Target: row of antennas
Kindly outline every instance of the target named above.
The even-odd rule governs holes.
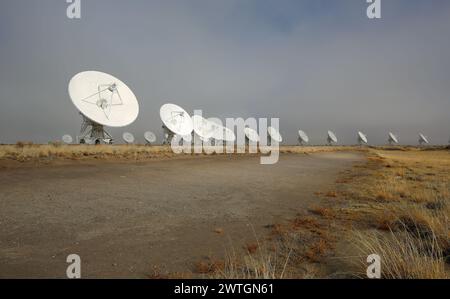
[[[144,133],[144,138],[147,144],[150,145],[156,143],[157,139],[155,134],[150,131],[148,131]],[[136,139],[134,135],[133,134],[128,132],[123,132],[122,137],[123,141],[127,144],[134,144]],[[79,142],[77,143],[84,144],[101,144],[101,142],[97,139],[90,140],[86,139],[82,139],[77,141]],[[62,142],[66,144],[70,144],[74,143],[74,138],[70,135],[67,134],[62,136]],[[113,144],[112,139],[109,142],[109,144]]]
[[[76,137],[78,143],[85,144],[113,144],[113,137],[103,127],[124,127],[129,125],[137,119],[139,112],[139,104],[133,91],[123,82],[112,75],[96,71],[86,71],[77,74],[70,80],[68,89],[71,100],[82,116],[82,123],[80,135]],[[170,143],[174,136],[180,136],[184,138],[191,137],[195,134],[199,136],[202,141],[234,142],[236,137],[233,131],[220,124],[197,115],[191,116],[180,106],[173,104],[164,104],[160,110],[160,116],[163,123],[164,135],[163,144]],[[267,129],[268,141],[281,143],[283,139],[279,131],[272,127]],[[247,141],[260,142],[259,134],[253,129],[246,127],[244,131]],[[156,143],[156,135],[151,132],[147,132],[143,135],[148,144]],[[300,145],[309,143],[309,139],[305,132],[300,130],[298,136]],[[339,141],[333,131],[328,131],[327,140],[328,144],[335,144]],[[131,133],[125,132],[122,137],[126,144],[131,144],[136,141]],[[367,136],[361,132],[358,132],[358,143],[362,145],[368,143]],[[398,144],[398,138],[393,134],[389,132],[389,144]],[[419,134],[419,141],[420,145],[429,143],[425,135]],[[75,142],[71,136],[65,135],[62,142],[69,144]]]
[[[253,129],[247,127],[243,130],[247,140],[256,143],[260,141],[260,138],[257,132]],[[268,141],[273,140],[280,143],[283,139],[280,133],[279,133],[274,127],[268,127]],[[307,134],[303,130],[298,130],[298,142],[300,145],[304,145],[308,144],[310,140]],[[148,145],[155,144],[157,140],[156,135],[150,131],[144,132],[144,139]],[[339,143],[336,135],[333,131],[327,131],[327,144],[331,145]],[[123,141],[127,144],[134,144],[136,139],[132,133],[126,132],[122,134]],[[368,143],[368,137],[363,133],[358,131],[357,136],[358,144],[363,145]],[[399,138],[391,132],[388,133],[388,141],[390,145],[399,144]],[[197,129],[195,133],[200,132],[199,136],[200,140],[205,141],[207,140],[205,133],[204,128],[196,126]],[[420,145],[429,144],[429,139],[420,132],[418,141]],[[61,140],[66,144],[72,144],[74,140],[71,135],[64,135]],[[80,144],[99,144],[94,141],[86,142],[86,140],[81,140]],[[166,131],[163,144],[171,141]],[[234,132],[232,137],[228,139],[234,139]],[[189,134],[184,136],[190,136]],[[112,138],[111,143],[112,145]]]

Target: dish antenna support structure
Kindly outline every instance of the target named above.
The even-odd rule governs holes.
[[[106,73],[95,71],[86,71],[77,74],[70,80],[68,88],[69,94],[73,103],[79,111],[83,119],[80,134],[77,138],[80,143],[96,143],[94,144],[106,143],[110,144],[114,141],[112,137],[104,128],[105,126],[114,127],[124,127],[134,122],[138,115],[139,111],[139,105],[135,95],[127,85],[115,77]]]
[[[105,130],[103,125],[97,123],[91,120],[85,116],[80,112],[83,119],[80,131],[80,135],[77,138],[80,144],[93,143],[98,144],[102,143],[111,144],[113,143],[113,139],[111,134],[110,134]]]

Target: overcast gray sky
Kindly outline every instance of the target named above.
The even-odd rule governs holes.
[[[81,0],[82,19],[70,21],[66,16],[66,0],[3,0],[0,4],[0,143],[13,143],[20,139],[41,142],[60,139],[63,134],[77,135],[81,120],[67,93],[67,84],[72,76],[83,70],[98,70],[113,74],[129,85],[137,96],[140,104],[140,113],[137,121],[127,128],[110,130],[118,140],[123,131],[131,131],[141,142],[144,131],[151,130],[162,136],[159,108],[165,101],[181,105],[187,110],[202,109],[207,117],[279,117],[282,134],[288,142],[295,142],[297,129],[302,129],[310,135],[312,143],[324,143],[327,129],[333,129],[343,143],[356,143],[356,130],[365,131],[371,143],[385,143],[388,130],[397,133],[402,143],[416,143],[419,130],[429,136],[433,143],[447,143],[450,135],[450,1],[442,0],[382,0],[382,20],[366,19],[366,0],[216,0],[165,0],[155,1]]]

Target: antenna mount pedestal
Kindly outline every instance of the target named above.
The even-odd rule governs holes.
[[[172,139],[174,138],[175,134],[164,125],[162,127],[164,132],[163,145],[167,144],[171,144]]]
[[[93,121],[88,118],[81,113],[79,114],[83,117],[83,121],[80,132],[80,136],[78,136],[79,143],[83,144],[87,143],[92,144],[99,144],[103,143],[108,144],[112,144],[113,140],[112,136],[104,129],[104,126]]]

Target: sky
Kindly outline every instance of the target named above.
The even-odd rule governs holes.
[[[286,143],[295,143],[298,129],[305,130],[314,145],[324,143],[328,129],[334,130],[341,143],[355,144],[357,131],[365,132],[371,144],[385,144],[389,130],[397,134],[402,144],[417,144],[418,132],[423,132],[435,144],[448,144],[450,134],[450,0],[382,0],[381,20],[369,20],[366,15],[366,0],[155,0],[81,0],[81,19],[73,20],[66,18],[66,0],[5,0],[0,3],[0,143],[14,143],[19,140],[41,143],[60,139],[63,134],[78,135],[81,119],[67,92],[68,81],[78,72],[92,70],[107,72],[121,79],[131,88],[138,98],[140,110],[137,120],[130,127],[107,129],[118,140],[124,131],[130,131],[143,143],[143,133],[148,130],[154,131],[161,140],[163,134],[159,114],[160,106],[167,102],[178,104],[190,112],[200,108],[206,117],[279,118],[281,132]]]

